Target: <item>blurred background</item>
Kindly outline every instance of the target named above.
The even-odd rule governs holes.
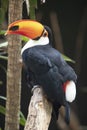
[[[42,24],[47,25],[52,29],[54,41],[53,47],[54,47],[60,51],[60,52],[69,57],[75,61],[75,63],[68,62],[74,69],[77,74],[78,78],[77,85],[77,95],[76,99],[71,105],[72,112],[71,117],[71,122],[70,126],[67,126],[64,122],[62,118],[62,114],[61,113],[60,118],[57,125],[52,119],[49,129],[50,130],[87,130],[87,80],[87,32],[87,1],[83,0],[76,1],[74,0],[46,0],[44,4],[41,0],[37,0],[37,6],[35,10],[36,16],[36,20],[40,21]],[[27,116],[27,111],[31,94],[29,89],[27,86],[25,79],[25,71],[23,68],[22,73],[22,82],[21,101],[21,110],[23,113],[26,118]],[[7,60],[0,58],[0,95],[5,96],[6,96],[6,76]],[[3,31],[7,29],[8,21],[8,9],[5,14],[5,18],[3,23],[0,27]],[[27,13],[26,3],[27,2],[23,1],[23,19],[27,19],[30,18]],[[0,114],[1,118],[0,119],[0,128],[4,129],[4,118],[5,118],[3,114]],[[7,56],[7,49],[7,47],[0,48],[0,55],[4,55]],[[2,43],[6,41],[5,35],[1,34],[0,35],[0,43]],[[1,100],[0,99],[0,104],[4,105],[5,107],[5,102]],[[23,130],[23,127],[19,128]]]

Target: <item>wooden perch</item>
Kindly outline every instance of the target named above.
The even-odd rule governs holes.
[[[38,86],[39,87],[34,88],[33,93],[33,97],[32,95],[28,110],[28,114],[27,119],[24,130],[48,130],[49,124],[50,124],[52,109],[52,105],[51,103],[47,101],[46,97],[43,93],[43,92],[42,88]]]

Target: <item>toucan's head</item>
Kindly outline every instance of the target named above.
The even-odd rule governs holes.
[[[10,34],[18,34],[23,35],[31,39],[35,39],[33,40],[38,39],[42,36],[47,36],[48,34],[48,33],[42,24],[36,21],[30,20],[18,20],[18,21],[11,23],[8,27],[8,29],[6,33],[5,34],[5,35]]]

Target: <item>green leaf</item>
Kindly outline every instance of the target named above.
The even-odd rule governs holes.
[[[31,19],[35,19],[35,8],[37,8],[37,0],[29,0],[30,2],[30,17]]]
[[[30,39],[24,36],[21,36],[21,40],[25,42],[26,42]]]
[[[7,10],[8,6],[8,0],[1,0],[0,5],[1,3],[0,12],[0,29],[1,31],[1,26],[5,18],[5,14]]]
[[[0,43],[0,48],[7,47],[8,46],[8,42],[2,42],[4,43]]]
[[[75,63],[75,61],[70,58],[69,57],[64,55],[63,53],[62,56],[66,62],[67,61],[70,62]]]
[[[24,126],[26,122],[26,121],[25,117],[21,111],[19,112],[20,118],[20,125]],[[0,106],[0,113],[5,115],[6,109],[6,108],[1,105]],[[7,100],[6,97],[2,96],[0,96],[0,100],[1,99],[5,101]]]
[[[4,30],[0,30],[0,35],[4,35],[6,31]]]
[[[20,110],[20,123],[23,127],[25,125],[26,121],[26,120],[22,112]]]
[[[21,113],[20,116],[20,125],[24,126],[26,122],[26,120],[22,112],[19,113]],[[6,111],[6,108],[4,106],[0,105],[0,113],[4,115],[5,115]]]
[[[6,97],[2,96],[0,96],[0,99],[2,99],[6,101],[7,100]]]
[[[0,113],[5,115],[6,111],[5,106],[4,108],[1,104],[0,107]]]
[[[0,59],[8,60],[8,57],[6,56],[1,56],[0,54]]]
[[[26,120],[25,120],[22,118],[20,118],[20,125],[25,126]]]
[[[6,12],[8,7],[8,4],[9,0],[1,0],[1,7],[4,9],[2,10]]]
[[[26,120],[22,112],[20,110],[20,115],[26,122]]]

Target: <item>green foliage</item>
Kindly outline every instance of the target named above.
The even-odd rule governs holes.
[[[5,56],[0,55],[0,59],[7,60],[9,59],[7,58],[9,57]]]
[[[19,112],[20,118],[20,125],[24,126],[26,122],[26,120],[22,112],[21,111]],[[5,115],[6,111],[6,108],[4,106],[0,105],[0,113],[4,115]],[[2,96],[0,96],[0,100],[1,99],[6,101],[6,98]]]
[[[26,1],[27,7],[27,11],[29,7],[30,4],[30,15],[31,19],[35,19],[35,8],[37,8],[37,0],[29,0],[29,2],[27,2],[27,0]],[[6,11],[7,11],[8,5],[8,0],[1,0],[1,4],[0,13],[1,16],[0,21],[0,25],[1,25],[4,19]],[[63,54],[62,55],[65,60],[70,62],[74,63],[76,62]],[[5,46],[5,48],[8,44],[8,42],[6,42],[1,44],[0,43],[0,48]],[[25,36],[21,36],[22,40],[26,42],[28,41],[28,38],[24,37]],[[0,57],[1,58],[5,60],[7,60],[7,57],[1,56]],[[6,31],[2,30],[1,29],[0,34],[4,34],[5,32]]]
[[[2,42],[4,43],[0,43],[0,48],[7,47],[8,46],[8,42]]]
[[[6,31],[4,30],[0,30],[0,35],[4,35]]]
[[[5,14],[7,10],[8,6],[8,0],[1,0],[0,15],[0,29],[1,31],[1,26],[5,18]]]
[[[68,57],[63,54],[62,53],[62,58],[63,56],[64,60],[70,62],[75,63],[75,61]]]
[[[7,10],[8,6],[8,0],[1,0],[0,16],[0,35],[4,35],[5,31],[3,30],[1,30],[1,26],[5,18],[5,14]],[[30,17],[31,19],[35,19],[35,8],[37,8],[37,0],[29,0],[29,2],[28,4],[27,2],[27,11],[29,7],[29,4],[30,2]],[[22,112],[20,110],[19,114],[20,118],[20,123],[23,127],[25,124],[26,120]],[[4,106],[0,105],[0,113],[4,115],[5,115],[6,111],[6,108]],[[68,57],[62,54],[62,55],[64,59],[64,60],[74,63],[76,62],[74,61]],[[8,46],[8,42],[5,42],[0,44],[0,48],[3,48]],[[29,39],[27,37],[21,36],[22,41],[27,42]],[[8,57],[6,56],[0,55],[0,59],[7,60],[8,60]],[[0,96],[0,99],[4,100],[5,101],[6,101],[6,97]],[[4,69],[5,73],[6,71],[6,70],[1,64],[0,67]],[[2,81],[0,81],[0,84],[2,84]],[[1,127],[0,129],[1,130]]]
[[[2,96],[0,96],[0,99],[2,99],[6,101],[6,97]]]
[[[37,0],[29,0],[30,4],[30,17],[31,19],[35,19],[35,8],[37,8]]]
[[[1,114],[5,114],[6,108],[5,110],[5,106],[4,108],[1,104],[0,107],[0,112]]]
[[[21,36],[21,40],[25,42],[26,42],[30,39],[24,36]]]
[[[20,124],[23,126],[25,126],[26,120],[22,112],[20,110]]]

